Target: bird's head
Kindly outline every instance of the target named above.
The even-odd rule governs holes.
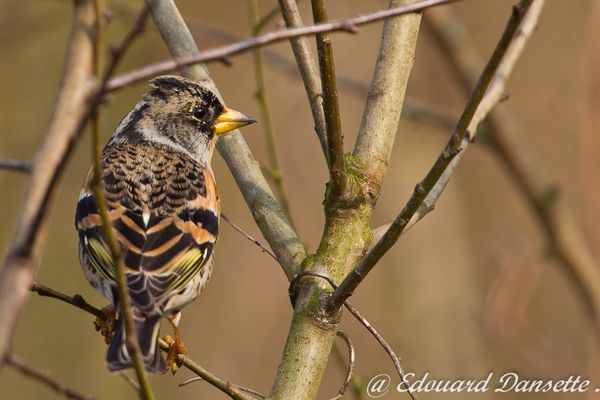
[[[135,139],[147,141],[169,146],[177,150],[187,152],[204,165],[209,165],[217,138],[221,135],[238,128],[256,122],[253,118],[224,106],[218,98],[212,91],[198,83],[191,80],[176,76],[160,76],[150,82],[150,90],[123,121],[115,134]]]

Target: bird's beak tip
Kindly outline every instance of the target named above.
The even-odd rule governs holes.
[[[226,107],[216,120],[215,123],[215,131],[217,135],[220,135],[231,131],[238,128],[257,122],[254,118],[247,115],[241,112]]]

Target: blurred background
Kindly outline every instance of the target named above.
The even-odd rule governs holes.
[[[492,151],[478,142],[468,151],[433,213],[404,235],[354,295],[352,301],[398,352],[406,370],[448,379],[477,378],[514,371],[531,378],[555,378],[579,375],[600,381],[598,341],[582,291],[551,253],[532,211]],[[548,1],[537,28],[509,82],[507,107],[514,119],[513,131],[532,159],[556,186],[596,254],[600,256],[600,209],[598,111],[600,103],[599,1],[595,0]],[[223,221],[212,282],[198,300],[185,309],[180,327],[191,358],[228,381],[269,393],[291,318],[286,278],[277,264]],[[71,1],[0,1],[0,158],[31,159],[42,138],[54,101],[71,21]],[[295,226],[310,252],[316,251],[324,221],[321,202],[328,176],[301,81],[288,42],[265,48],[266,83],[286,189]],[[76,390],[105,399],[135,399],[134,391],[121,376],[109,373],[104,364],[106,345],[93,328],[91,316],[63,303],[32,295],[20,321],[14,343],[14,352]],[[74,209],[83,177],[91,161],[88,131],[67,166],[52,213],[48,237],[36,278],[42,283],[68,294],[80,293],[99,308],[106,303],[85,281],[77,260]],[[381,197],[372,219],[373,228],[390,220],[398,213],[447,140],[452,129],[405,114],[402,119]],[[382,24],[362,27],[358,35],[333,34],[346,150],[352,150],[377,52]],[[407,97],[457,120],[467,99],[429,27],[422,27]],[[218,46],[252,34],[248,2],[238,0],[204,1],[177,1],[200,47]],[[449,6],[463,22],[482,55],[487,59],[500,36],[515,0],[470,0]],[[261,114],[253,94],[256,88],[252,53],[234,57],[230,67],[215,62],[209,67],[228,105],[257,117]],[[395,376],[392,363],[374,339],[348,314],[341,325],[356,345],[358,375],[366,380],[381,372]],[[4,194],[0,209],[0,248],[5,254],[27,182],[27,175],[0,170],[0,186]],[[213,162],[222,197],[222,210],[249,233],[263,240],[223,160],[217,154]],[[194,376],[184,368],[176,374],[150,378],[158,399],[224,399],[228,397],[201,381],[180,388],[176,385]],[[0,398],[8,400],[62,398],[7,366],[0,376]],[[147,30],[126,55],[121,72],[169,56],[151,21]],[[143,82],[114,94],[100,116],[105,141],[121,119],[147,89]],[[126,32],[142,1],[113,1],[109,40],[116,44]],[[421,394],[422,399],[466,399],[593,398],[594,391],[581,395],[523,394]],[[329,0],[330,19],[388,7],[384,0]],[[341,383],[345,370],[332,355],[318,398],[332,398]],[[264,131],[260,122],[242,130],[257,159],[268,165]],[[260,0],[261,13],[271,11],[277,1]],[[311,21],[308,0],[300,4],[305,22]],[[386,398],[408,399],[407,394],[390,393]],[[344,398],[361,398],[349,391]]]

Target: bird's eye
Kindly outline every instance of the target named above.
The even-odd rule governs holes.
[[[193,108],[192,113],[193,117],[198,120],[202,120],[206,117],[207,113],[207,112],[206,108],[200,106]]]

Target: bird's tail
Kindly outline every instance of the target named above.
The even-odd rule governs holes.
[[[139,344],[146,371],[154,373],[164,373],[166,370],[166,365],[158,347],[158,340],[161,317],[157,316],[147,318],[143,321],[136,320],[135,323]],[[133,367],[133,362],[128,352],[125,342],[125,328],[122,316],[116,323],[116,330],[108,350],[106,358],[109,370],[114,371],[118,371]]]

